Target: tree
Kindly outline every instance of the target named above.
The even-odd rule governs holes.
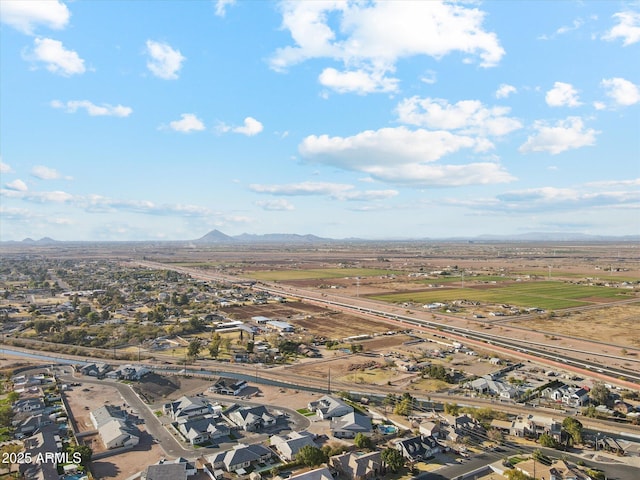
[[[460,412],[460,407],[455,403],[445,403],[444,406],[444,411],[447,415],[458,416]]]
[[[598,405],[606,405],[608,401],[610,394],[609,389],[601,382],[595,382],[592,388],[589,393],[591,400]]]
[[[387,448],[381,452],[381,459],[389,470],[394,473],[398,472],[404,465],[405,460],[400,451],[396,449],[391,448]]]
[[[92,455],[93,452],[91,448],[86,445],[69,445],[66,450],[71,454],[71,458],[74,458],[74,453],[76,452],[80,453],[80,463],[86,467],[91,461]]]
[[[395,414],[404,416],[408,416],[412,413],[413,405],[413,397],[405,392],[402,397],[399,403],[397,403],[394,409]]]
[[[510,469],[505,471],[504,475],[510,480],[534,480],[534,479],[523,472],[519,470],[515,469]]]
[[[576,419],[572,417],[568,417],[563,420],[562,427],[568,436],[567,440],[567,444],[578,444],[582,443],[582,436],[583,426],[581,422]]]
[[[369,449],[369,450],[373,448],[373,443],[371,439],[367,436],[361,432],[360,432],[358,433],[357,433],[354,439],[354,445],[359,448],[362,449]]]
[[[501,443],[504,439],[504,436],[500,430],[496,428],[492,428],[488,430],[487,431],[487,437],[492,441],[497,443]]]
[[[195,338],[190,341],[188,348],[187,355],[192,358],[196,358],[201,350],[202,346],[201,340],[199,338]]]
[[[542,447],[551,448],[556,448],[558,447],[558,443],[555,438],[548,434],[544,433],[538,438],[539,442]]]
[[[305,445],[300,449],[296,455],[296,460],[307,466],[311,467],[320,465],[328,460],[324,451],[321,449],[312,445]]]

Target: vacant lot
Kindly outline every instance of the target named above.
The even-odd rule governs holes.
[[[630,347],[640,347],[640,331],[638,327],[638,318],[640,318],[640,304],[630,304],[628,305],[610,307],[582,312],[560,314],[550,319],[543,319],[527,320],[525,327],[552,333],[577,337]],[[608,353],[620,354],[620,351],[612,351]],[[514,325],[522,326],[519,323],[514,323]]]

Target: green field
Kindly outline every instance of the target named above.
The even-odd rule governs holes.
[[[614,288],[585,286],[569,284],[555,281],[542,281],[540,282],[525,282],[492,288],[465,288],[434,290],[423,292],[415,292],[372,296],[371,298],[392,303],[402,303],[406,302],[421,303],[447,302],[464,299],[483,303],[496,304],[507,304],[522,307],[536,307],[551,310],[582,306],[591,303],[596,299],[603,301],[613,301],[631,297],[632,293],[627,291]]]
[[[394,275],[402,274],[402,272],[379,269],[339,268],[330,268],[328,269],[283,270],[281,271],[259,271],[251,272],[250,276],[258,280],[271,281],[305,280],[316,279],[323,279],[353,277],[366,277],[371,276]]]

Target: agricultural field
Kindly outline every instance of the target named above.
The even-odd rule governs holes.
[[[249,274],[257,280],[270,281],[281,281],[319,279],[343,278],[348,277],[354,278],[357,277],[363,277],[391,275],[403,273],[398,271],[393,271],[381,269],[361,268],[328,268],[324,269],[283,270],[273,271],[254,271]]]
[[[427,304],[437,302],[445,303],[460,300],[490,304],[505,304],[514,305],[522,308],[533,307],[549,310],[553,310],[584,306],[591,304],[614,302],[618,300],[633,298],[633,292],[616,288],[569,284],[556,281],[539,281],[535,282],[516,282],[506,285],[484,286],[480,288],[470,287],[452,289],[448,288],[433,289],[419,292],[397,293],[369,296],[373,299],[393,303],[403,303],[407,302]]]

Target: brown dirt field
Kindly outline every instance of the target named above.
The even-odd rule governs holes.
[[[578,313],[570,313],[558,316],[552,319],[527,320],[527,328],[548,332],[572,336],[630,347],[640,347],[640,333],[637,326],[637,320],[640,316],[640,305],[625,305]],[[513,325],[521,326],[515,323]]]
[[[91,469],[96,479],[115,480],[122,480],[128,478],[141,470],[143,466],[155,463],[165,455],[159,444],[153,443],[151,436],[147,434],[144,425],[138,425],[141,441],[135,449],[109,457],[92,462]],[[91,384],[84,384],[64,393],[80,432],[95,430],[89,416],[90,411],[107,404],[123,406],[125,405],[117,390],[106,384],[101,385]],[[79,441],[90,446],[95,453],[104,452],[105,448],[98,434],[80,438]]]

